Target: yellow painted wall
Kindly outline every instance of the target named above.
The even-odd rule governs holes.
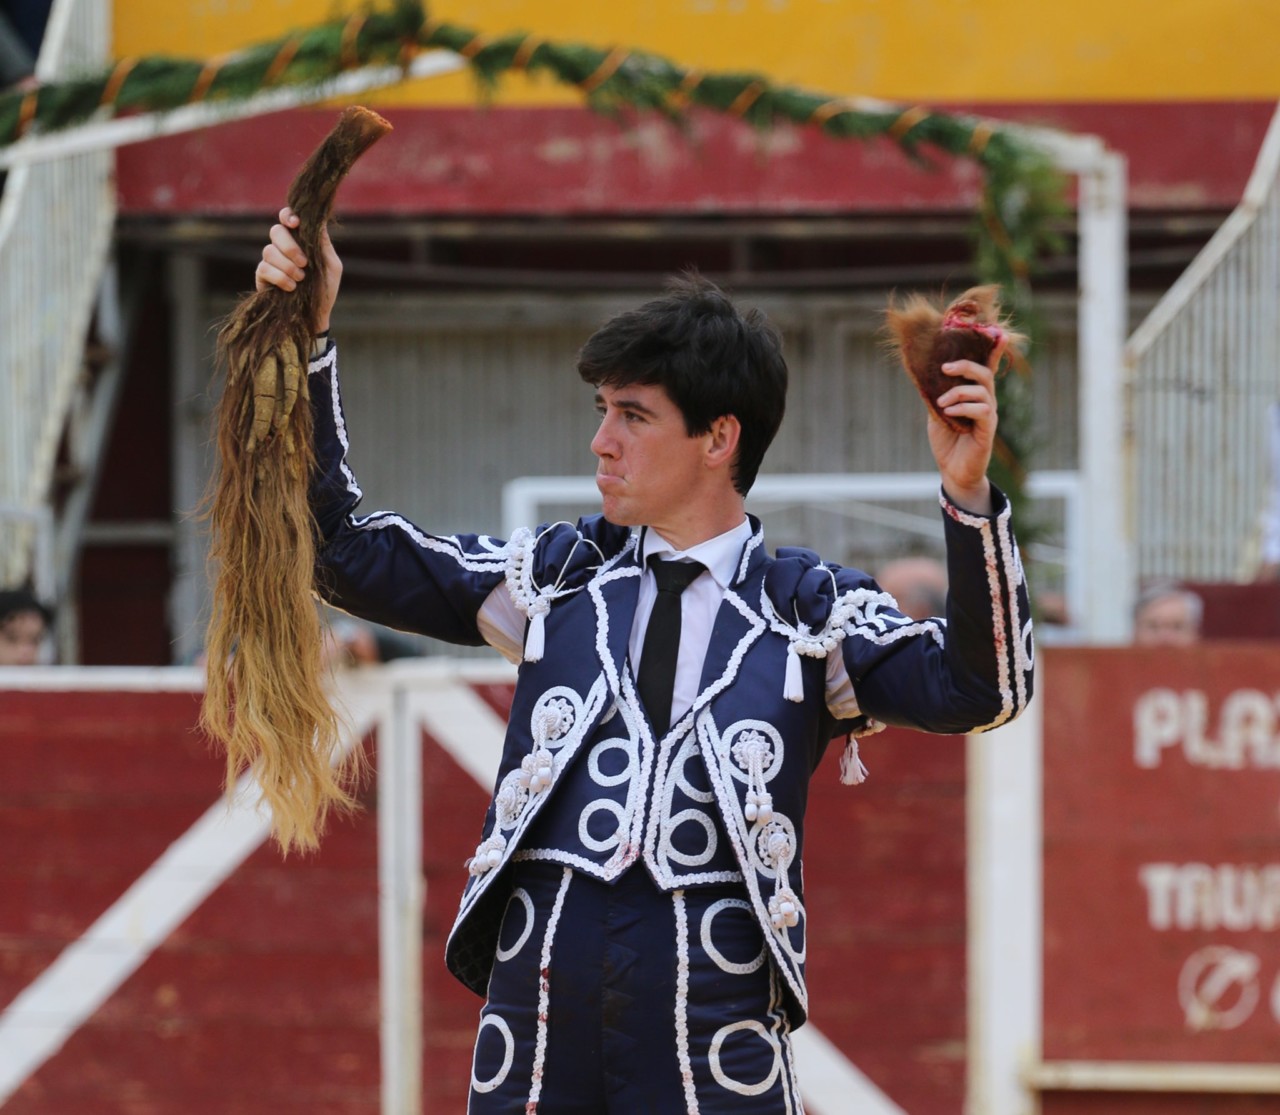
[[[872,0],[439,0],[430,6],[433,17],[493,33],[530,29],[543,37],[640,47],[707,70],[754,70],[817,90],[912,101],[1173,101],[1280,98],[1280,0]],[[116,53],[121,56],[156,53],[206,57],[359,8],[357,0],[115,0]],[[471,79],[454,75],[381,99],[385,102],[474,103]],[[500,101],[509,104],[573,103],[573,92],[516,78],[506,83]]]

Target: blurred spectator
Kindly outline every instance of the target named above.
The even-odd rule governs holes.
[[[1199,641],[1203,616],[1203,602],[1198,595],[1176,584],[1169,582],[1154,585],[1142,592],[1134,606],[1134,644],[1144,646],[1187,646]]]
[[[902,613],[916,620],[945,615],[948,580],[946,567],[940,560],[930,557],[918,556],[898,559],[889,562],[880,569],[876,579],[882,589],[895,598]]]
[[[1070,618],[1068,604],[1065,596],[1062,592],[1046,591],[1037,594],[1036,601],[1039,611],[1038,622],[1064,628],[1070,626]]]
[[[32,666],[40,663],[42,649],[53,618],[51,611],[37,600],[28,588],[0,590],[0,666]]]
[[[329,611],[326,639],[326,652],[333,666],[358,666],[388,662],[400,658],[420,656],[426,652],[426,641],[419,637],[357,619],[341,612]]]
[[[1073,624],[1066,595],[1058,591],[1047,590],[1036,593],[1034,600],[1035,614],[1035,643],[1039,646],[1076,644],[1082,641],[1082,634]]]
[[[1264,512],[1261,545],[1261,560],[1257,580],[1270,581],[1280,580],[1280,402],[1270,408],[1270,472],[1271,476],[1267,506]]]
[[[429,644],[424,637],[399,631],[353,617],[339,610],[319,605],[324,626],[324,656],[329,665],[336,669],[383,663],[398,659],[426,655]],[[201,646],[189,660],[189,664],[204,668],[208,664],[205,649]]]

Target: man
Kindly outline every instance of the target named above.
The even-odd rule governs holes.
[[[1203,602],[1197,594],[1172,583],[1160,583],[1150,587],[1141,593],[1134,606],[1134,643],[1140,646],[1189,646],[1199,641],[1203,614]]]
[[[877,570],[876,579],[882,589],[893,597],[899,610],[912,619],[922,620],[944,614],[948,584],[946,567],[940,560],[925,556],[914,556],[895,559],[886,563]]]
[[[318,584],[329,602],[374,620],[461,643],[487,643],[521,664],[499,774],[445,958],[454,975],[486,998],[477,1039],[469,1110],[474,1114],[544,1111],[550,1115],[662,1115],[683,1112],[777,1115],[802,1111],[788,1035],[807,1015],[802,858],[807,781],[832,737],[848,737],[843,777],[861,780],[854,738],[885,722],[960,733],[1006,722],[1026,705],[1031,685],[1030,614],[1004,499],[985,479],[997,419],[992,370],[967,362],[948,368],[957,384],[939,400],[947,414],[974,419],[973,432],[959,435],[933,420],[928,434],[941,474],[952,587],[947,620],[911,621],[868,576],[794,549],[770,558],[743,501],[782,418],[787,375],[778,335],[760,314],[741,314],[717,288],[697,278],[675,282],[665,296],[612,320],[585,343],[578,374],[595,387],[600,426],[592,442],[603,515],[518,533],[504,544],[483,536],[435,537],[391,513],[353,517],[361,494],[349,467],[329,319],[342,268],[326,240],[327,283],[309,377],[318,461],[310,498],[320,532]],[[297,219],[285,209],[257,270],[257,286],[297,287],[307,265],[290,232]]]
[[[29,589],[22,587],[0,591],[0,666],[31,666],[39,663],[41,650],[52,618],[50,611],[38,601]]]

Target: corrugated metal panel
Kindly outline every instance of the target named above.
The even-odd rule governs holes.
[[[1277,112],[1243,202],[1134,335],[1128,348],[1139,572],[1140,576],[1211,581],[1248,577],[1256,564],[1259,515],[1266,498],[1268,447],[1267,410],[1280,394],[1280,116]]]
[[[401,333],[348,327],[340,334],[343,387],[353,448],[352,466],[367,495],[367,511],[389,505],[437,531],[499,531],[501,485],[512,477],[529,474],[577,474],[594,470],[588,446],[596,423],[591,391],[572,372],[574,356],[583,334],[566,326],[539,325],[507,330],[437,326]]]
[[[590,476],[596,465],[589,446],[596,424],[592,392],[574,373],[577,350],[588,335],[614,312],[637,304],[643,297],[436,296],[379,298],[344,294],[335,321],[354,472],[366,494],[361,513],[393,508],[433,532],[500,532],[502,486],[521,476]],[[766,460],[766,473],[896,473],[933,470],[921,404],[913,387],[880,344],[876,334],[885,297],[840,298],[814,295],[741,299],[761,306],[783,331],[791,378],[787,416]],[[807,545],[835,561],[870,569],[903,552],[941,553],[941,526],[934,498],[859,506],[748,503],[764,519],[771,546]],[[1050,316],[1054,326],[1035,373],[1037,468],[1074,468],[1077,451],[1075,341],[1066,302]],[[599,510],[595,501],[582,505],[542,505],[541,519],[572,518]],[[1050,500],[1041,510],[1052,543],[1061,543],[1062,505]],[[1056,569],[1045,582],[1060,587]],[[210,319],[224,308],[209,305]]]
[[[366,511],[391,506],[437,531],[499,530],[501,485],[525,475],[588,475],[595,467],[588,447],[596,423],[590,390],[573,373],[576,350],[593,328],[626,302],[602,299],[527,300],[491,297],[487,299],[351,300],[337,329],[355,472],[366,494]],[[815,297],[758,300],[783,328],[792,378],[787,417],[765,463],[769,474],[932,470],[921,405],[913,388],[878,344],[880,298],[849,300]],[[766,521],[774,544],[808,544],[837,559],[870,565],[904,549],[938,549],[938,540],[858,518],[845,507],[770,508]],[[1038,467],[1072,468],[1077,449],[1074,334],[1062,328],[1052,331],[1035,378]],[[937,512],[931,501],[910,501],[891,508],[936,525]],[[572,518],[595,507],[546,507],[546,514]]]

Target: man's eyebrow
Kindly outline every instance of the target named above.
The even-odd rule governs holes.
[[[637,400],[615,397],[607,402],[598,391],[595,396],[595,404],[600,407],[611,406],[616,409],[621,409],[634,411],[650,417],[657,417],[656,412]]]

